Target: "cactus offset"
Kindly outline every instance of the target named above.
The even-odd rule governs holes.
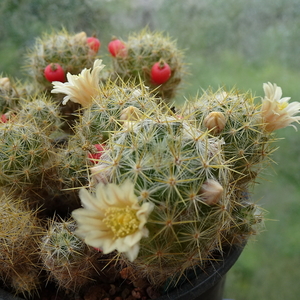
[[[129,36],[125,42],[124,55],[118,55],[112,58],[113,60],[113,69],[115,76],[119,77],[125,82],[129,80],[138,84],[141,78],[145,84],[160,97],[167,102],[174,98],[177,92],[179,86],[186,72],[184,63],[183,62],[183,52],[177,49],[176,41],[173,40],[168,36],[160,32],[152,32],[147,29],[145,29],[140,32]],[[151,69],[155,63],[156,63],[161,61],[166,63],[170,66],[171,72],[171,76],[168,81],[160,85],[155,84],[151,79]]]
[[[144,112],[156,111],[158,99],[153,97],[142,83],[136,86],[130,83],[127,84],[123,83],[118,85],[114,82],[108,81],[101,89],[99,92],[99,98],[89,107],[83,110],[83,114],[79,116],[79,121],[75,132],[81,133],[89,143],[95,144],[105,142],[111,133],[119,130],[124,121],[128,121],[143,118]]]
[[[87,37],[85,32],[81,32],[77,34],[71,34],[65,30],[61,30],[60,32],[54,32],[49,34],[45,34],[36,40],[35,45],[29,50],[26,58],[27,62],[26,67],[29,74],[37,85],[43,89],[48,90],[52,88],[51,82],[47,81],[44,76],[44,70],[48,64],[57,63],[62,67],[65,73],[78,74],[82,69],[91,67],[95,58],[95,52],[90,49],[87,42]]]
[[[256,103],[252,95],[249,93],[242,94],[236,90],[232,90],[228,92],[221,90],[215,93],[208,89],[201,97],[194,100],[185,102],[183,109],[178,111],[179,114],[186,116],[204,129],[209,129],[211,134],[224,139],[224,154],[234,172],[234,178],[240,184],[253,182],[259,172],[268,161],[268,157],[274,150],[271,145],[274,140],[270,134],[264,131],[264,125],[261,117],[260,110],[261,105]],[[219,114],[219,119],[222,124],[220,129],[216,115]],[[210,118],[214,117],[215,121],[210,122]]]
[[[0,277],[6,285],[10,285],[13,289],[15,293],[22,293],[25,297],[29,297],[39,289],[40,281],[39,276],[38,259],[39,259],[37,250],[38,240],[43,230],[41,226],[40,221],[37,216],[37,212],[29,209],[27,207],[26,201],[21,198],[16,198],[1,190],[0,203]]]
[[[23,100],[17,113],[18,119],[19,122],[24,123],[33,122],[36,126],[38,128],[44,132],[42,133],[48,136],[55,135],[59,135],[59,129],[61,128],[62,122],[59,112],[58,104],[51,98],[45,94],[37,94],[29,99]]]
[[[94,249],[90,248],[83,242],[79,238],[74,235],[75,226],[74,221],[70,220],[66,221],[57,221],[51,220],[49,223],[49,229],[42,239],[41,246],[41,256],[43,264],[43,269],[47,271],[49,279],[55,281],[58,287],[71,291],[77,291],[95,278],[97,274],[95,264],[96,266],[96,261],[100,254]]]
[[[43,175],[48,168],[52,166],[48,164],[51,158],[52,146],[49,138],[32,123],[20,123],[15,120],[14,121],[0,124],[0,154],[2,165],[0,176],[0,186],[10,187],[25,192],[27,187],[34,186],[42,186]]]

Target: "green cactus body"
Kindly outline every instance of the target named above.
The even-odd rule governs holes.
[[[33,124],[28,122],[23,124],[15,121],[0,124],[0,153],[1,161],[0,186],[12,187],[24,191],[26,186],[30,186],[34,185],[38,186],[42,186],[43,175],[49,167],[51,169],[51,158],[52,146],[48,137]]]
[[[26,297],[33,295],[40,286],[38,263],[38,254],[36,251],[37,248],[39,235],[41,234],[42,230],[36,211],[30,210],[25,205],[26,201],[20,198],[13,198],[12,196],[5,194],[1,189],[0,204],[0,279],[6,284],[11,286],[15,293],[21,293]]]
[[[70,220],[57,222],[52,220],[49,223],[49,229],[42,239],[41,246],[41,256],[43,264],[43,267],[47,272],[50,279],[55,281],[59,288],[62,288],[71,291],[77,291],[85,285],[93,280],[93,279],[97,274],[95,265],[97,257],[100,255],[96,250],[90,248],[83,242],[73,234],[75,227],[74,221]]]
[[[183,273],[186,269],[205,262],[212,251],[223,248],[220,243],[230,226],[232,218],[231,214],[235,201],[227,188],[230,177],[230,171],[224,160],[221,148],[221,142],[218,138],[212,137],[185,121],[171,117],[162,117],[158,120],[145,119],[136,123],[126,131],[115,133],[109,141],[108,148],[98,165],[92,168],[92,178],[99,181],[112,181],[119,184],[130,178],[135,184],[135,192],[141,202],[150,201],[154,203],[155,207],[149,218],[147,225],[149,232],[149,237],[141,240],[139,257],[130,265],[156,285],[162,284],[169,277]],[[212,205],[208,204],[200,189],[209,180],[216,182],[221,186],[217,201]]]
[[[83,110],[83,114],[79,117],[79,121],[76,130],[81,133],[89,143],[94,144],[102,143],[106,141],[111,133],[120,129],[124,121],[133,119],[142,118],[144,113],[150,113],[157,110],[157,103],[158,99],[151,96],[146,87],[142,84],[135,86],[132,84],[124,84],[118,85],[114,82],[107,82],[105,86],[101,89],[100,97],[89,107]],[[136,108],[135,115],[131,112],[126,113],[126,108],[133,107],[133,112]]]
[[[52,88],[51,82],[47,81],[44,76],[44,70],[47,65],[51,63],[58,63],[63,69],[65,73],[69,72],[72,74],[78,74],[82,69],[91,67],[95,58],[95,53],[90,48],[87,43],[87,35],[83,32],[73,35],[64,30],[50,34],[46,34],[42,37],[37,39],[35,44],[32,49],[30,49],[27,55],[27,68],[29,73],[37,84],[44,87],[45,91]]]
[[[119,76],[124,81],[132,80],[134,82],[138,83],[142,79],[151,90],[158,94],[158,96],[167,101],[175,97],[176,93],[185,73],[185,65],[183,62],[183,53],[179,50],[177,48],[176,42],[172,40],[169,36],[165,36],[159,32],[152,32],[146,28],[139,33],[129,36],[128,39],[125,43],[125,48],[126,54],[117,56],[113,58],[113,70],[116,76]],[[171,76],[168,81],[160,85],[154,84],[151,79],[151,69],[154,64],[161,61],[167,63],[171,69]]]
[[[58,150],[57,154],[58,160],[57,169],[59,185],[62,190],[71,191],[79,187],[86,186],[88,179],[88,152],[84,149],[83,145],[78,143],[76,135],[70,139],[67,146],[62,148]],[[77,191],[73,191],[76,195],[77,195]]]
[[[261,117],[259,113],[259,105],[255,103],[255,100],[250,93],[240,94],[235,90],[228,92],[222,90],[216,93],[209,90],[194,101],[187,101],[179,114],[181,114],[197,124],[205,128],[203,124],[206,117],[213,112],[219,112],[223,115],[226,122],[221,131],[215,134],[212,129],[211,134],[215,135],[224,140],[223,148],[225,157],[234,171],[233,175],[234,179],[239,184],[244,184],[253,182],[263,165],[267,161],[266,158],[275,150],[271,147],[272,137],[270,134],[263,131],[263,125]]]
[[[24,123],[33,122],[36,126],[42,130],[45,135],[51,136],[51,134],[57,135],[62,122],[61,123],[61,118],[59,114],[59,109],[57,104],[49,97],[45,94],[37,95],[29,100],[25,100],[21,102],[21,106],[18,112],[18,121]]]
[[[21,96],[21,92],[20,92],[16,83],[11,80],[7,77],[0,77],[0,114],[3,114],[15,109],[18,105],[19,100]]]

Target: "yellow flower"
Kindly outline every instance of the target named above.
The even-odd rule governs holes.
[[[288,103],[290,97],[281,98],[282,96],[282,89],[275,84],[271,84],[270,82],[263,84],[265,95],[264,99],[262,99],[262,106],[261,111],[266,131],[271,132],[277,129],[283,128],[289,126],[296,127],[290,123],[299,122],[300,116],[295,116],[300,110],[300,103],[296,102]]]
[[[105,67],[102,63],[102,60],[96,59],[93,65],[93,70],[84,68],[79,75],[73,75],[69,73],[67,75],[67,82],[63,83],[58,81],[53,82],[54,87],[51,92],[54,93],[62,93],[68,95],[64,97],[63,103],[64,105],[70,100],[73,102],[81,104],[84,108],[92,104],[94,98],[96,98],[99,93],[99,74],[101,70]]]
[[[134,193],[134,186],[132,182],[128,180],[121,185],[111,184],[106,185],[99,183],[96,187],[96,191],[95,196],[90,194],[86,189],[82,189],[79,194],[83,207],[75,210],[72,214],[78,225],[78,228],[75,233],[84,240],[86,244],[96,248],[99,248],[106,254],[116,250],[126,255],[131,262],[138,256],[139,248],[139,243],[142,237],[148,237],[148,231],[145,225],[149,215],[153,209],[154,203],[143,203],[140,207],[138,199]]]

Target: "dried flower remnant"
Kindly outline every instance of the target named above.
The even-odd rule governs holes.
[[[99,74],[105,66],[102,64],[102,60],[96,59],[93,65],[93,69],[83,69],[79,75],[73,75],[69,73],[67,75],[67,82],[63,83],[57,81],[53,81],[53,85],[54,87],[51,92],[54,93],[62,93],[68,95],[64,97],[63,103],[64,105],[70,100],[73,102],[78,103],[82,105],[82,107],[86,107],[92,104],[94,98],[96,98],[99,93]]]
[[[282,98],[282,89],[275,84],[269,82],[263,84],[265,96],[262,100],[262,106],[261,110],[263,121],[265,124],[265,129],[267,132],[271,132],[275,130],[289,126],[296,128],[292,123],[295,122],[299,122],[300,116],[295,116],[300,110],[300,103],[296,102],[288,103],[291,97],[286,97]]]
[[[220,184],[220,183],[214,180],[210,179],[209,179],[203,183],[200,190],[200,195],[206,204],[211,205],[215,205],[221,199],[223,192],[223,188]]]
[[[89,245],[96,248],[100,248],[105,255],[115,250],[126,255],[131,262],[138,256],[139,250],[139,243],[142,238],[148,236],[148,231],[145,225],[154,205],[151,203],[144,203],[140,205],[137,198],[134,193],[134,186],[132,182],[128,180],[122,184],[118,185],[110,183],[106,185],[99,183],[96,187],[96,191],[95,196],[90,194],[86,189],[80,190],[80,196],[83,207],[73,211],[73,216],[78,224],[78,228],[75,233],[84,240]]]

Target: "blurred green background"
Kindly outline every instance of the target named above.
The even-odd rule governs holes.
[[[129,34],[139,31],[146,26],[153,30],[162,31],[177,40],[178,48],[185,50],[186,61],[189,65],[189,74],[176,100],[195,97],[196,93],[211,86],[215,90],[223,85],[228,89],[236,87],[243,92],[250,90],[257,96],[264,96],[262,84],[269,81],[282,87],[284,97],[292,97],[291,101],[299,100],[300,86],[300,0],[122,0],[0,0],[0,74],[17,78],[27,78],[23,71],[25,50],[34,43],[35,38],[46,32],[63,27],[74,34],[83,30],[89,35],[96,34],[102,44],[99,55],[109,63],[107,45],[113,35],[125,39]],[[300,287],[298,283],[300,260],[300,157],[298,153],[300,146],[300,133],[289,127],[278,131],[278,137],[285,137],[277,142],[279,148],[272,158],[278,163],[273,164],[259,181],[253,194],[253,200],[258,201],[268,212],[265,231],[251,240],[238,261],[228,274],[224,298],[239,300],[257,299],[262,300],[298,300],[300,293]]]

